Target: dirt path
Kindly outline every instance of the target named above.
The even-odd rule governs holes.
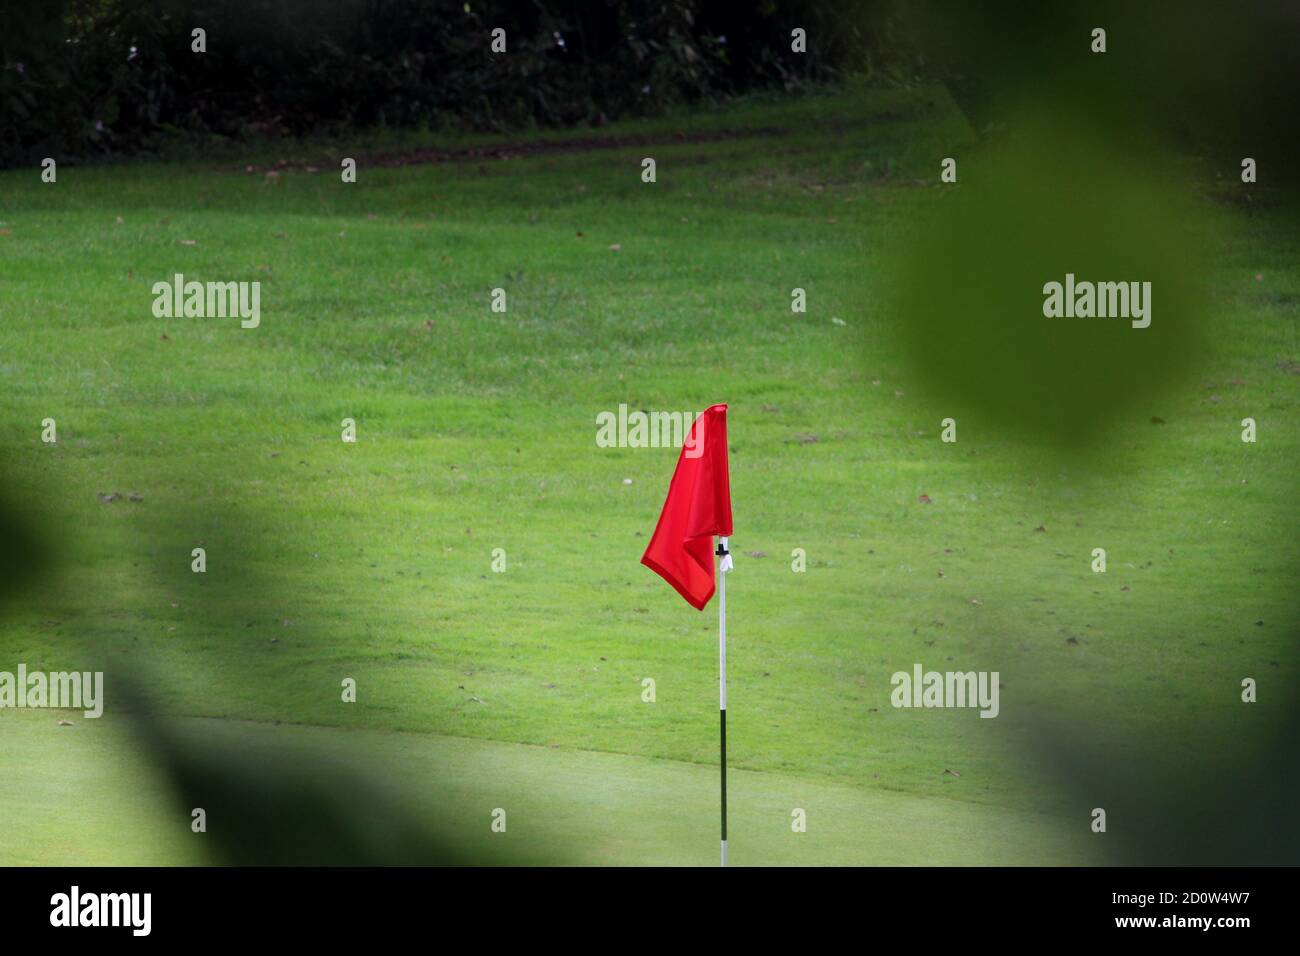
[[[464,163],[492,159],[506,159],[589,152],[635,147],[698,143],[780,136],[785,131],[769,127],[744,129],[725,129],[705,132],[650,135],[615,135],[569,139],[525,140],[450,149],[429,148],[359,154],[356,158],[360,167],[396,167],[427,164]],[[314,162],[281,160],[271,165],[247,165],[242,168],[246,173],[286,170],[303,170],[314,172],[333,166],[332,158]]]

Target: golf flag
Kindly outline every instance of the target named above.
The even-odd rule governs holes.
[[[725,404],[716,404],[706,409],[695,421],[683,446],[658,523],[641,562],[666,580],[693,607],[701,611],[715,593],[715,579],[713,535],[729,537],[732,531]]]
[[[726,713],[727,707],[726,648],[726,574],[733,566],[728,544],[732,529],[725,403],[710,406],[696,419],[684,443],[656,529],[641,561],[672,585],[690,605],[701,611],[715,593],[714,556],[719,557],[718,572],[722,575],[719,597],[720,823],[720,864],[727,867]],[[713,546],[715,534],[718,538],[716,552]]]

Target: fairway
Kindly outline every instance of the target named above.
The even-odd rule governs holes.
[[[0,864],[214,862],[184,803],[128,732],[129,715],[147,715],[200,748],[283,748],[284,762],[343,761],[471,859],[580,864],[715,865],[717,856],[717,615],[693,611],[641,564],[678,451],[597,447],[597,415],[627,407],[693,413],[727,402],[736,567],[727,580],[731,861],[736,865],[1085,864],[1114,860],[1088,815],[1109,800],[1070,761],[1087,750],[1136,781],[1175,781],[1189,759],[1264,763],[1297,678],[1294,631],[1300,240],[1268,202],[1246,209],[1198,162],[1173,171],[1209,267],[1206,345],[1171,385],[1099,425],[1085,452],[1065,450],[939,395],[911,361],[909,330],[890,317],[891,281],[926,221],[948,202],[939,159],[977,149],[970,125],[941,85],[883,90],[849,85],[845,90],[544,136],[402,141],[385,154],[436,146],[448,161],[374,164],[344,143],[265,147],[254,155],[60,169],[57,189],[26,170],[0,171],[0,382],[6,504],[34,547],[6,570],[21,595],[0,618],[0,669],[104,671],[105,718],[49,711],[0,711],[0,819],[24,819],[24,829],[0,828]],[[1000,714],[891,707],[891,674],[923,668],[1000,674]],[[260,281],[260,321],[156,316],[154,283]],[[1259,680],[1259,703],[1242,707],[1242,678]],[[359,157],[356,184],[339,181],[345,156]],[[1258,421],[1259,442],[1240,440],[1245,417]],[[939,440],[948,416],[958,421],[958,442]],[[506,833],[490,830],[494,808],[508,812]],[[806,290],[807,312],[791,312],[793,289]],[[43,420],[57,422],[57,443],[41,442]],[[640,178],[645,156],[657,160],[656,182]]]

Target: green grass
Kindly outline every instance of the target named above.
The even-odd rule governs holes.
[[[1054,720],[1076,721],[1120,759],[1179,761],[1199,747],[1247,752],[1294,687],[1296,384],[1297,239],[1276,214],[1226,211],[1203,176],[1188,171],[1213,265],[1211,347],[1190,379],[1110,425],[1088,457],[1062,454],[928,395],[889,319],[887,264],[944,201],[937,158],[970,149],[974,137],[941,87],[803,98],[679,121],[687,130],[737,130],[737,138],[443,165],[366,169],[348,186],[333,172],[284,171],[277,180],[199,161],[62,169],[54,186],[30,170],[0,173],[0,426],[11,502],[50,553],[0,630],[0,667],[105,669],[112,717],[115,687],[136,682],[162,715],[238,720],[234,733],[319,739],[325,746],[366,751],[402,779],[410,765],[445,762],[446,807],[475,819],[489,793],[462,782],[471,765],[496,763],[524,787],[521,848],[594,862],[712,862],[716,758],[716,613],[696,613],[639,563],[675,461],[675,451],[596,448],[595,414],[618,406],[689,411],[728,401],[737,566],[728,591],[733,844],[737,862],[995,862],[952,833],[996,833],[1003,862],[1092,858],[1050,818],[1084,828],[1092,805],[1032,759],[1036,732]],[[134,752],[109,729],[0,712],[0,757],[18,760],[0,792],[0,815],[33,822],[34,836],[6,835],[0,862],[192,860],[185,837],[158,835],[142,809],[105,824],[128,795],[160,808],[168,796],[107,766]],[[1000,671],[1002,715],[891,709],[889,675],[918,661],[929,668]],[[178,271],[189,279],[262,281],[262,327],[244,331],[234,319],[155,319],[150,286]],[[74,763],[90,792],[74,817],[49,805]],[[794,799],[810,803],[807,840],[786,836]],[[1247,674],[1269,689],[1251,712],[1237,698]],[[939,442],[939,420],[959,419],[958,444]],[[1238,421],[1257,417],[1261,440],[1243,445]],[[794,286],[809,290],[808,314],[790,314]],[[658,183],[640,182],[641,156],[657,158]],[[58,445],[39,442],[43,418],[58,420]],[[207,548],[207,574],[190,573],[190,550]],[[1107,548],[1109,572],[1090,573],[1090,551]],[[509,312],[490,312],[489,291],[507,289]],[[358,703],[339,702],[343,677],[357,679]],[[339,441],[342,418],[357,420],[358,443]],[[791,549],[807,550],[808,572],[791,573]],[[493,548],[506,550],[507,573],[490,572]],[[677,128],[663,121],[634,127],[649,137]],[[657,702],[641,702],[643,678],[657,681]]]
[[[215,741],[247,751],[271,744],[292,751],[282,765],[287,772],[328,763],[370,780],[390,780],[404,808],[418,819],[434,817],[427,793],[437,791],[436,822],[471,858],[558,862],[575,865],[716,865],[717,769],[646,758],[419,734],[265,725],[184,718],[176,722],[183,740],[211,746]],[[731,862],[740,865],[998,865],[1032,860],[1047,865],[1091,859],[1086,835],[1059,818],[848,786],[823,780],[736,770],[729,777]],[[166,787],[143,761],[116,759],[131,749],[118,717],[66,727],[26,710],[13,720],[23,726],[0,792],[6,806],[24,805],[24,826],[0,832],[0,859],[19,865],[129,865],[204,864],[219,859],[207,842],[225,822],[210,814],[208,834],[191,833],[188,814],[168,806]],[[794,808],[806,809],[806,831],[796,834],[790,825]],[[492,832],[492,813],[505,809],[506,831]],[[84,839],[92,833],[114,833],[116,840]]]

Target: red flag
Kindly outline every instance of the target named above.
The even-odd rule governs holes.
[[[732,532],[725,403],[707,408],[696,420],[683,446],[657,526],[641,562],[666,580],[696,609],[702,610],[715,592],[713,535],[730,536]]]

